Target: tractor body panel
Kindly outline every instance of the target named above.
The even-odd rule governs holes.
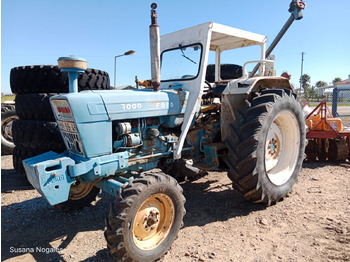
[[[23,161],[23,165],[25,169],[28,180],[39,193],[46,198],[47,201],[52,205],[67,201],[69,195],[70,185],[75,182],[75,178],[71,177],[68,173],[67,167],[75,163],[72,159],[62,154],[58,154],[51,151],[41,155],[30,158]]]
[[[89,159],[80,158],[76,156],[64,153],[60,154],[51,151],[25,160],[23,162],[28,180],[39,193],[46,198],[51,205],[55,205],[64,202],[68,200],[71,185],[78,180],[82,183],[92,183],[103,188],[111,194],[116,195],[121,187],[127,185],[126,181],[122,182],[115,181],[111,182],[107,177],[113,176],[118,170],[122,173],[128,166],[128,156],[127,152],[122,152]]]
[[[287,78],[281,77],[264,76],[264,77],[243,78],[232,80],[229,82],[227,88],[223,91],[223,95],[231,94],[236,95],[245,94],[249,94],[253,91],[259,90],[266,88],[282,88],[294,90],[292,86]]]
[[[164,90],[157,92],[150,90],[120,90],[116,91],[89,91],[59,95],[51,98],[51,104],[61,131],[62,136],[67,148],[70,152],[79,156],[87,158],[113,153],[112,128],[112,121],[153,117],[161,117],[162,121],[165,126],[174,127],[181,124],[184,112],[186,111],[188,96],[189,93],[185,91],[169,90]]]

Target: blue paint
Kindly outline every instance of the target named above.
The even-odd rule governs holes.
[[[85,72],[85,69],[79,68],[61,68],[61,71],[64,72],[68,72],[69,80],[69,92],[72,93],[78,93],[78,74],[81,73]],[[78,61],[82,61],[86,62],[86,60],[82,58],[74,57],[61,57],[57,60],[67,60]]]
[[[77,78],[81,69],[64,68],[61,70],[69,73],[70,85],[70,93],[57,95],[49,99],[67,149],[64,154],[46,153],[24,161],[25,169],[29,180],[36,189],[53,205],[67,201],[71,185],[76,181],[83,183],[90,183],[115,196],[124,187],[128,184],[128,179],[134,171],[140,172],[156,168],[161,159],[173,159],[173,144],[179,137],[167,129],[181,126],[190,92],[182,91],[182,84],[171,85],[172,89],[155,92],[151,90],[118,90],[84,91],[78,93]],[[220,124],[214,124],[205,129],[198,129],[195,134],[194,141],[188,141],[190,146],[183,149],[199,159],[204,158],[204,165],[209,168],[214,168],[218,166],[218,146],[208,145],[220,131]],[[127,122],[123,126],[129,127],[113,132],[114,128],[118,122]]]
[[[41,155],[30,158],[22,161],[25,169],[28,180],[39,193],[44,196],[51,205],[53,205],[67,201],[68,199],[70,187],[76,180],[74,178],[70,177],[67,171],[67,167],[75,164],[75,161],[68,157],[63,154],[58,154],[54,152],[50,151]]]
[[[128,184],[128,180],[123,183],[120,182],[113,179],[105,179],[103,180],[99,180],[101,181],[94,180],[93,183],[95,186],[112,195],[116,196],[120,195],[120,190]]]
[[[122,183],[106,182],[107,178],[116,174],[117,171],[124,172],[122,171],[128,167],[128,152],[124,152],[88,159],[84,159],[73,155],[59,154],[52,152],[47,152],[47,153],[24,160],[23,163],[29,182],[37,189],[39,193],[43,195],[48,201],[52,205],[64,202],[68,200],[70,187],[77,179],[84,183],[90,183],[98,181],[102,185],[118,185],[114,192],[119,188],[126,185],[128,182]]]

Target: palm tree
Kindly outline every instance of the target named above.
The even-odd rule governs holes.
[[[301,79],[302,89],[304,89],[304,94],[307,98],[309,95],[309,91],[311,78],[310,77],[308,74],[303,74]]]
[[[315,85],[317,86],[315,87],[322,87],[327,85],[327,83],[323,81],[317,81]]]
[[[332,80],[333,85],[338,82],[342,81],[343,80],[339,77],[335,77],[337,78],[334,78],[333,82]]]
[[[316,86],[312,85],[310,89],[309,90],[309,94],[311,97],[311,99],[314,99],[312,98],[317,97],[317,93]]]

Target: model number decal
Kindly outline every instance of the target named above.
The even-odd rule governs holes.
[[[142,109],[143,105],[140,103],[134,103],[130,104],[121,104],[122,108],[122,110],[131,110]],[[160,103],[155,103],[156,109],[168,109],[170,105],[171,109],[174,105],[171,101],[171,103],[167,102],[158,102]]]
[[[142,104],[140,103],[135,103],[131,104],[121,104],[123,110],[133,110],[140,109],[142,108]]]

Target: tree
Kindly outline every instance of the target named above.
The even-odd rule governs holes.
[[[312,98],[316,97],[317,95],[317,91],[316,86],[312,85],[312,86],[309,90],[309,94],[311,97]]]
[[[316,83],[316,87],[319,87],[317,88],[322,87],[327,85],[327,83],[323,81],[317,81]]]
[[[334,78],[333,82],[332,80],[333,85],[338,82],[342,81],[343,80],[339,77],[335,77],[337,78]]]
[[[318,88],[322,87],[327,86],[327,83],[323,81],[317,81],[315,85],[316,85],[317,89]],[[315,90],[316,96],[317,98],[319,93],[318,92],[318,91]],[[323,92],[320,93],[323,94]]]
[[[309,75],[307,74],[303,74],[301,79],[302,89],[304,89],[304,94],[307,98],[309,95],[310,83],[311,79]]]

